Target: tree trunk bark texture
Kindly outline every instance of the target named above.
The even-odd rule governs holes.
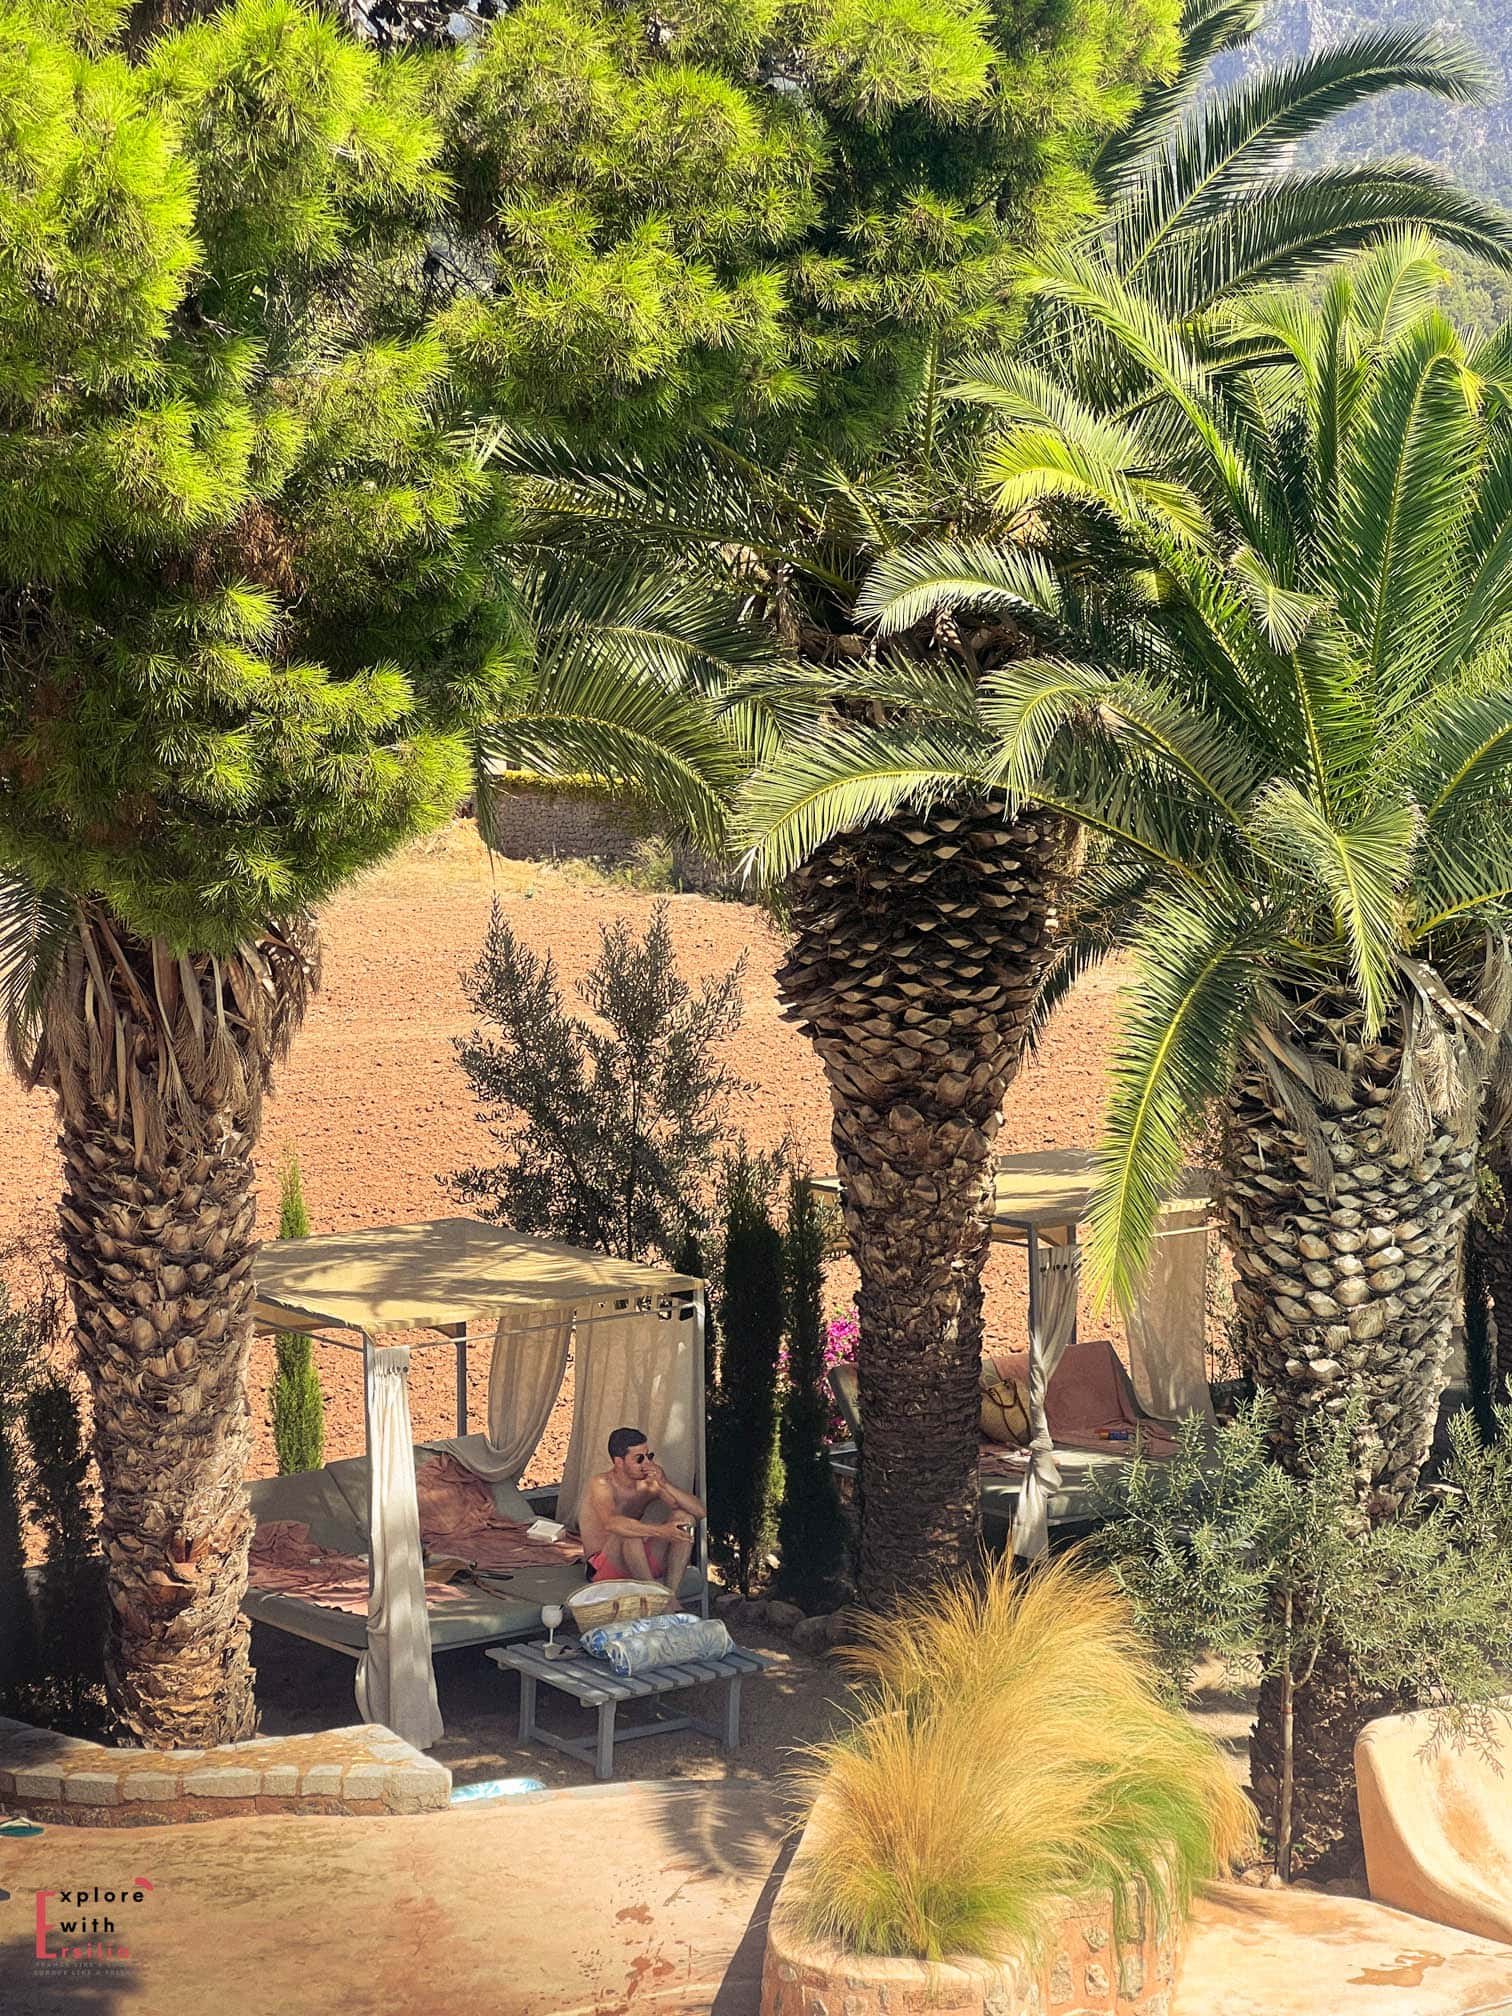
[[[1294,1461],[1299,1433],[1310,1420],[1341,1413],[1359,1395],[1366,1411],[1356,1451],[1356,1479],[1361,1506],[1371,1518],[1390,1515],[1411,1498],[1431,1444],[1450,1346],[1461,1243],[1474,1188],[1474,1151],[1441,1129],[1413,1158],[1391,1151],[1382,1122],[1398,1060],[1393,1052],[1373,1071],[1361,1067],[1350,1110],[1322,1113],[1320,1123],[1335,1173],[1332,1196],[1262,1071],[1248,1070],[1237,1081],[1229,1112],[1223,1210],[1236,1272],[1237,1343],[1246,1366],[1277,1405],[1284,1460]]]
[[[974,1567],[980,1551],[978,1456],[981,1278],[993,1211],[996,1139],[1005,1094],[1018,1069],[1036,990],[1056,937],[1058,893],[1071,870],[1073,837],[1064,820],[1031,808],[1010,821],[999,803],[908,813],[830,842],[798,872],[792,886],[793,949],[778,976],[782,997],[820,1054],[832,1094],[833,1135],[850,1246],[860,1276],[858,1366],[863,1424],[859,1593],[871,1605]]]
[[[1384,1042],[1367,1050],[1356,1044],[1337,1061],[1348,1069],[1348,1095],[1322,1104],[1317,1119],[1334,1173],[1331,1194],[1320,1159],[1258,1066],[1242,1068],[1231,1096],[1224,1152],[1223,1213],[1236,1272],[1236,1341],[1247,1369],[1277,1407],[1281,1461],[1295,1470],[1307,1425],[1342,1415],[1357,1395],[1364,1410],[1352,1454],[1360,1509],[1373,1521],[1394,1515],[1411,1499],[1431,1446],[1455,1318],[1461,1245],[1474,1190],[1474,1152],[1448,1131],[1438,1128],[1414,1155],[1393,1150],[1386,1118],[1401,1062],[1401,1050]],[[1295,1695],[1294,1871],[1322,1877],[1349,1873],[1361,1856],[1352,1762],[1354,1736],[1383,1705],[1357,1689],[1344,1657],[1325,1646],[1312,1677]],[[1252,1782],[1263,1814],[1274,1812],[1282,1768],[1282,1690],[1278,1679],[1263,1686],[1252,1750]]]
[[[176,958],[131,937],[99,911],[88,915],[50,990],[40,1071],[58,1092],[65,1177],[60,1219],[81,1366],[90,1384],[108,1598],[107,1691],[122,1734],[151,1748],[202,1747],[247,1737],[256,1727],[246,1621],[240,1610],[251,1525],[244,1482],[251,1439],[246,1377],[252,1327],[255,1208],[252,1159],[262,1095],[273,1058],[294,1029],[313,969],[293,939],[277,935],[226,960]]]

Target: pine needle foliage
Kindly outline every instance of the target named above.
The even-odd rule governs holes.
[[[454,1191],[496,1222],[626,1258],[668,1261],[688,1235],[708,1223],[710,1162],[729,1133],[726,1103],[739,1082],[722,1053],[741,1021],[740,965],[693,988],[681,977],[664,902],[639,939],[622,920],[602,928],[600,954],[580,985],[587,1016],[574,1015],[564,1004],[554,960],[522,945],[496,903],[477,965],[463,975],[466,998],[481,1022],[472,1035],[456,1042],[457,1057],[505,1160],[491,1167],[471,1166],[450,1179]]]
[[[850,1660],[860,1687],[851,1725],[812,1753],[801,1784],[819,1803],[810,1822],[798,1904],[809,1932],[858,1952],[941,1960],[1037,1952],[1065,1902],[1112,1891],[1127,1924],[1144,1908],[1161,1920],[1184,1915],[1197,1886],[1249,1849],[1254,1815],[1210,1741],[1163,1698],[1160,1674],[1124,1600],[1108,1578],[1070,1555],[1027,1577],[1000,1560],[976,1584],[942,1587],[892,1614],[873,1618]]]
[[[279,1475],[320,1469],[324,1460],[324,1400],[310,1337],[296,1332],[279,1333],[275,1340],[276,1367],[270,1395],[274,1445]],[[279,1239],[308,1238],[310,1227],[298,1159],[290,1153],[281,1172]]]

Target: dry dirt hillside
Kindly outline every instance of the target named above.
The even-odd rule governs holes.
[[[488,1150],[452,1047],[470,1025],[459,974],[475,957],[496,895],[527,944],[553,953],[569,985],[593,961],[602,924],[620,915],[642,927],[657,898],[638,890],[517,862],[490,862],[469,822],[461,822],[348,890],[324,918],[324,983],[266,1110],[261,1208],[266,1230],[276,1229],[278,1159],[286,1148],[298,1152],[315,1231],[416,1219],[451,1209],[443,1178]],[[683,970],[691,979],[726,969],[745,954],[745,1020],[734,1042],[734,1065],[749,1087],[738,1099],[735,1117],[754,1146],[770,1147],[787,1135],[816,1168],[828,1167],[828,1097],[808,1043],[780,1017],[773,981],[780,941],[759,912],[694,896],[669,897],[673,935]],[[1104,979],[1063,1016],[1015,1088],[1002,1137],[1005,1151],[1083,1145],[1095,1138],[1113,1015],[1113,984]],[[0,1079],[0,1226],[13,1236],[42,1228],[59,1180],[49,1101]],[[318,1354],[328,1402],[328,1455],[354,1454],[363,1445],[360,1364],[354,1355],[326,1348]],[[449,1433],[454,1410],[451,1353],[418,1353],[412,1380],[417,1433]],[[1020,1276],[1010,1255],[997,1255],[992,1269],[991,1326],[1005,1342],[1022,1336]],[[258,1473],[273,1468],[266,1401],[272,1346],[255,1348],[252,1387]],[[537,1473],[556,1476],[563,1427],[558,1420],[539,1454]],[[473,1364],[473,1423],[480,1422],[486,1391],[486,1364]],[[837,1278],[836,1303],[849,1291]]]

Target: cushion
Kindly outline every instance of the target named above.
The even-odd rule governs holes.
[[[982,1435],[993,1443],[1026,1448],[1032,1434],[1027,1385],[1023,1379],[1014,1376],[1008,1365],[989,1354],[982,1354],[980,1375],[980,1423]]]
[[[370,1470],[369,1457],[365,1454],[327,1465],[327,1474],[345,1502],[349,1514],[358,1520],[364,1531],[367,1527],[369,1506]],[[495,1504],[501,1515],[528,1525],[538,1515],[514,1483],[502,1482],[491,1485]],[[443,1439],[415,1446],[416,1469],[448,1450],[458,1452],[465,1463],[468,1449],[482,1449],[487,1439],[481,1435]]]

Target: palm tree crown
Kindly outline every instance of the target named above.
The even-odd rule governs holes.
[[[1504,935],[1512,891],[1512,665],[1512,443],[1506,337],[1472,347],[1431,304],[1438,275],[1425,242],[1400,238],[1331,278],[1317,307],[1290,293],[1262,293],[1228,314],[1201,357],[1145,298],[1084,263],[1061,261],[1043,286],[1094,325],[1116,362],[1116,412],[1021,361],[981,365],[975,384],[1007,422],[984,461],[1000,509],[1062,547],[1063,577],[1048,586],[1034,552],[1000,556],[995,577],[965,593],[1015,595],[1046,632],[1046,648],[965,685],[873,681],[873,699],[908,703],[906,726],[848,728],[809,754],[810,780],[894,804],[963,789],[998,789],[1070,812],[1112,844],[1083,905],[1091,945],[1130,944],[1138,972],[1122,1040],[1094,1223],[1094,1260],[1105,1285],[1126,1294],[1147,1255],[1159,1198],[1209,1107],[1230,1089],[1242,1053],[1261,1064],[1298,1131],[1317,1149],[1316,1113],[1344,1092],[1337,1072],[1303,1054],[1298,1025],[1325,1010],[1344,1056],[1387,1040],[1401,1055],[1384,1121],[1390,1148],[1409,1156],[1438,1125],[1472,1140],[1507,1025],[1512,974]],[[885,633],[946,600],[936,556],[915,554],[876,571],[866,601]]]

